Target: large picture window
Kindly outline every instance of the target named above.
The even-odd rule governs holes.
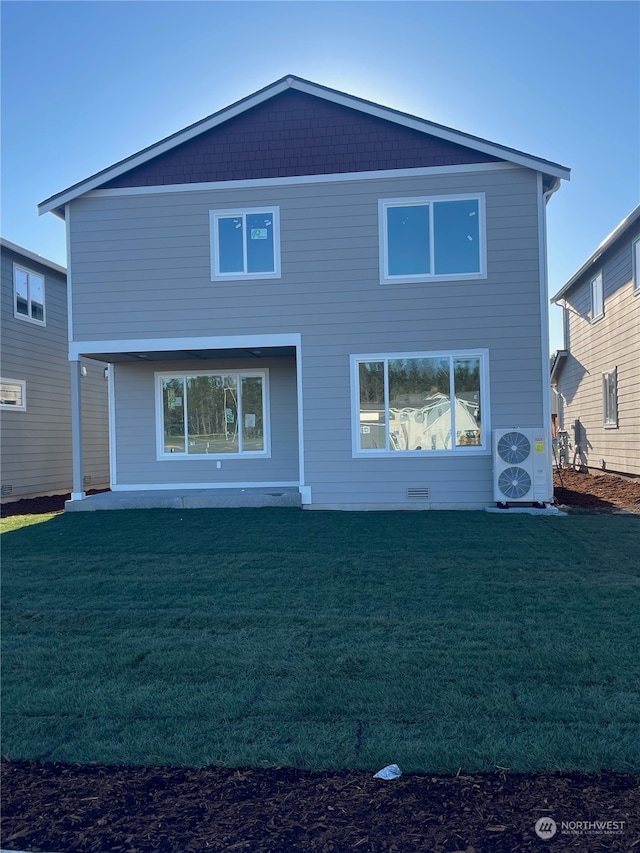
[[[210,211],[212,279],[256,279],[280,277],[279,213],[279,208],[258,208],[257,209]]]
[[[157,376],[157,388],[159,417],[158,456],[171,458],[208,456],[221,457],[255,454],[268,455],[267,372],[211,372],[195,374],[163,374]]]
[[[462,353],[431,353],[370,356],[356,356],[352,358],[352,372],[354,388],[354,450],[355,454],[456,453],[487,451],[488,425],[484,416],[487,396],[487,353]]]
[[[480,195],[471,197],[452,196],[437,198],[389,199],[379,201],[380,256],[381,278],[382,283],[458,279],[481,278],[485,275],[484,197]]]
[[[13,273],[14,277],[14,315],[19,318],[45,325],[45,281],[43,276],[14,263]]]

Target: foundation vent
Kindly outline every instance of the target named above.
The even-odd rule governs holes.
[[[407,489],[407,499],[425,500],[429,499],[429,487],[412,487]]]
[[[12,493],[12,485],[2,485],[1,490],[1,492],[2,496],[11,495]]]

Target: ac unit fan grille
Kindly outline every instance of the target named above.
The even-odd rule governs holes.
[[[504,470],[500,475],[498,479],[498,486],[501,492],[506,498],[513,499],[519,499],[524,497],[531,491],[532,483],[531,479],[527,471],[519,467],[514,466]]]
[[[531,452],[531,445],[527,436],[520,432],[513,431],[504,434],[498,441],[497,450],[498,454],[503,461],[512,465],[517,465],[526,460]]]

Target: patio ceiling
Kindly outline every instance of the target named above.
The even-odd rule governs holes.
[[[114,353],[88,352],[81,354],[86,357],[109,363],[178,361],[197,360],[243,359],[250,358],[254,359],[271,358],[295,358],[295,346],[268,347],[211,349],[197,349],[189,350],[121,352]]]

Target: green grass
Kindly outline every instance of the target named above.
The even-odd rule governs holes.
[[[468,513],[318,513],[273,509],[70,513],[39,517],[43,522],[24,526],[8,518],[3,537],[3,754],[14,759],[122,763],[376,769],[395,761],[406,771],[443,772],[492,770],[498,765],[516,771],[613,769],[640,772],[640,648],[638,519],[612,516],[531,517]]]

